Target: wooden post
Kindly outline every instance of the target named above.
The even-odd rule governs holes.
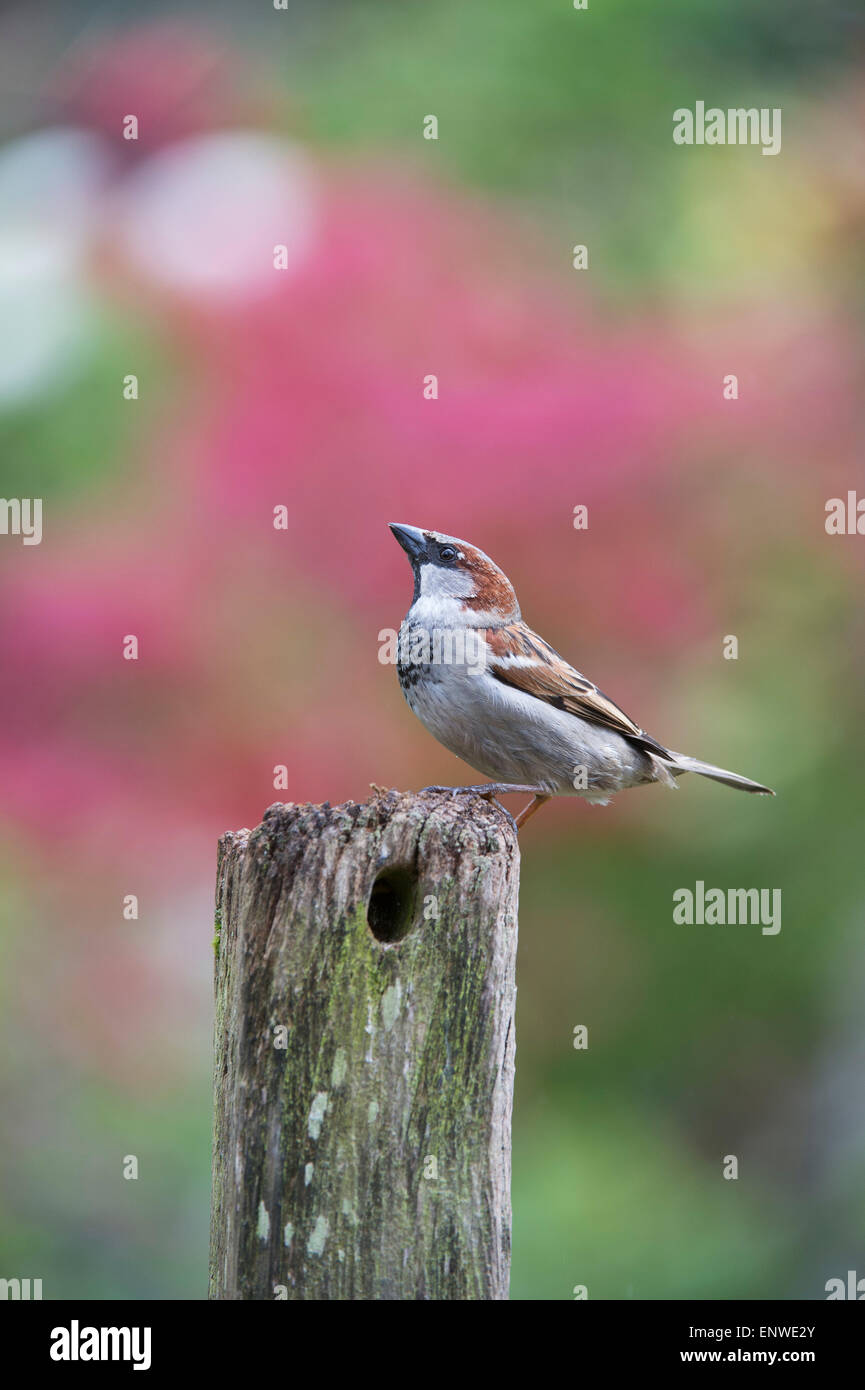
[[[210,1297],[217,1299],[507,1299],[510,1253],[510,1164],[519,852],[513,823],[501,807],[476,797],[387,792],[363,805],[272,805],[257,830],[225,834],[220,843],[217,894],[215,1089]]]

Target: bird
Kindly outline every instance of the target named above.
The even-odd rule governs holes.
[[[423,790],[478,794],[488,799],[514,793],[530,793],[534,799],[515,817],[518,829],[553,796],[579,796],[591,803],[606,804],[616,792],[656,782],[676,789],[678,777],[690,772],[747,792],[775,796],[770,788],[739,774],[671,750],[656,740],[523,621],[515,590],[504,572],[480,549],[449,534],[391,522],[389,528],[409,559],[414,579],[413,599],[396,641],[396,663],[401,689],[411,710],[442,745],[493,782],[461,787],[431,787]]]

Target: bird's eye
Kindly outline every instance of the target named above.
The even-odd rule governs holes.
[[[449,545],[445,545],[439,549],[439,556],[441,560],[448,562],[454,560],[457,554],[455,547]]]

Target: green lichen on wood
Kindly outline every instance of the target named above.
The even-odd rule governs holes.
[[[224,926],[216,976],[216,1098],[211,1296],[294,1298],[505,1298],[509,1257],[509,1160],[518,854],[512,824],[500,809],[483,802],[389,795],[359,807],[273,807],[257,831],[223,838],[219,890]],[[376,939],[366,916],[374,882],[389,874],[402,885],[410,872],[414,884],[412,929],[398,942]],[[287,1027],[286,1048],[273,1048],[274,1028]],[[438,915],[425,917],[422,905],[433,897]]]
[[[216,959],[219,957],[220,939],[222,926],[221,913],[217,908],[214,920],[214,935],[212,943],[213,952]]]

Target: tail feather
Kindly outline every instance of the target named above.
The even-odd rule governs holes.
[[[689,772],[704,776],[727,786],[758,794],[775,795],[773,790],[739,774],[678,753],[670,752],[674,773],[681,771]]]

